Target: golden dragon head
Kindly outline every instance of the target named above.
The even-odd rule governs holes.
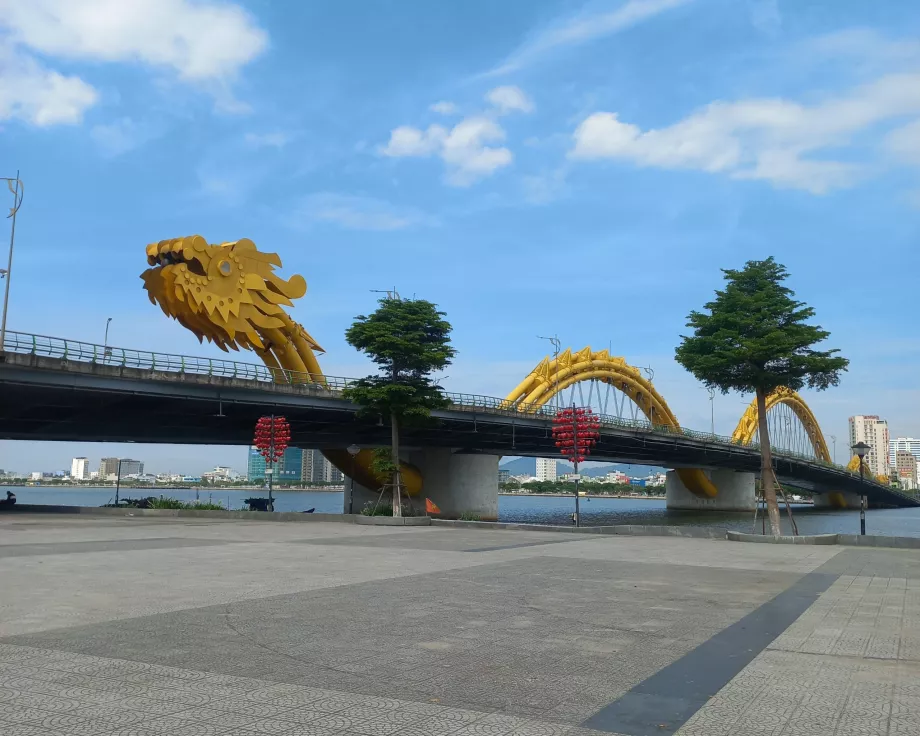
[[[260,252],[250,239],[211,245],[199,235],[151,243],[146,249],[149,268],[141,276],[152,303],[159,305],[165,314],[177,320],[201,340],[208,339],[224,350],[242,347],[255,350],[264,360],[272,352],[282,368],[314,372],[314,366],[308,364],[307,355],[315,362],[311,350],[323,351],[301,325],[292,321],[282,306],[294,306],[291,300],[302,297],[306,291],[306,281],[297,274],[286,281],[274,274],[274,267],[283,265],[277,254]],[[300,357],[303,369],[292,353]]]

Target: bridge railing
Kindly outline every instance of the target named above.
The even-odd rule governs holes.
[[[128,349],[60,338],[11,331],[7,331],[4,336],[3,351],[113,367],[131,368],[181,374],[187,374],[258,381],[273,384],[307,383],[333,391],[343,389],[352,379],[320,375],[313,375],[238,361]]]
[[[269,385],[296,385],[308,392],[339,393],[359,379],[305,373],[238,361],[143,351],[12,331],[6,331],[2,347],[3,351],[106,366],[257,381]],[[486,412],[511,416],[552,418],[557,410],[556,406],[516,404],[494,397],[442,391],[454,409]],[[731,437],[688,429],[653,424],[646,420],[624,418],[607,414],[598,416],[603,426],[649,431],[660,434],[684,436],[704,441],[738,445]],[[805,454],[774,448],[774,454],[780,457],[799,459],[858,475],[842,466],[827,462]],[[751,442],[743,446],[757,449],[759,444]]]

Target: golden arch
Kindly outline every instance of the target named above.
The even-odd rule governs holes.
[[[869,467],[868,463],[863,458],[862,460],[856,455],[854,455],[849,462],[847,466],[847,469],[855,473],[859,473],[861,463],[863,466],[865,478],[875,479],[884,484],[889,484],[889,477],[886,475],[875,475]]]
[[[641,374],[639,369],[626,363],[625,358],[611,356],[607,350],[593,352],[589,346],[575,353],[570,348],[553,360],[545,358],[534,369],[504,400],[509,408],[516,408],[523,412],[536,411],[556,395],[575,383],[592,379],[607,383],[627,396],[643,413],[653,425],[679,430],[679,422],[663,398]],[[716,497],[718,491],[703,471],[696,468],[681,468],[676,471],[686,488],[696,495],[706,498]]]
[[[803,425],[813,447],[816,458],[826,462],[833,462],[824,437],[816,418],[801,396],[791,389],[784,387],[779,387],[767,396],[765,402],[766,412],[779,404],[784,404],[790,407]],[[749,444],[753,442],[758,430],[758,414],[756,398],[744,413],[731,438],[733,443],[742,444]]]

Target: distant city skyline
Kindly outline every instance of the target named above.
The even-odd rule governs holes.
[[[168,445],[149,445],[137,443],[88,443],[0,441],[0,468],[7,472],[15,471],[24,475],[37,471],[47,472],[72,471],[74,458],[86,458],[89,471],[98,471],[102,458],[116,457],[140,460],[144,465],[144,473],[171,473],[189,475],[199,475],[218,466],[225,466],[245,475],[248,461],[248,446]],[[80,450],[75,455],[71,450]]]

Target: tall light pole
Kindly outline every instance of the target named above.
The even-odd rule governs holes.
[[[650,367],[642,367],[641,369],[647,374],[650,388],[648,395],[650,425],[654,428],[655,424],[654,419],[654,407],[652,400],[653,381],[655,373],[654,369]]]
[[[711,435],[715,438],[714,425],[714,402],[715,390],[712,388],[707,388],[709,396],[711,407]]]
[[[832,439],[833,451],[833,462],[836,466],[836,441],[837,439],[835,435],[830,435],[831,441]]]
[[[108,336],[110,324],[114,318],[108,317],[106,321],[104,341],[104,348],[108,348]]]
[[[551,337],[537,336],[538,339],[543,339],[548,341],[553,345],[554,351],[554,361],[558,361],[558,357],[561,350],[561,342],[558,337],[558,335],[554,335]],[[558,387],[558,364],[554,373],[554,399],[558,409],[559,404]]]
[[[864,480],[864,457],[871,448],[868,444],[861,441],[851,448],[859,459],[860,479],[862,484]],[[866,531],[865,518],[865,514],[867,503],[867,499],[863,491],[860,496],[860,534],[865,535]]]
[[[354,482],[355,464],[356,455],[360,452],[361,448],[354,443],[346,448],[351,460],[351,473],[349,479],[348,513],[349,515],[353,514],[353,500],[355,481]]]
[[[6,279],[2,314],[0,321],[0,352],[5,344],[8,302],[9,297],[14,246],[16,215],[22,203],[24,186],[19,177],[18,169],[15,179],[4,177],[0,179],[6,181],[13,196],[13,205],[8,216],[12,220],[9,251],[7,267],[3,275]]]

